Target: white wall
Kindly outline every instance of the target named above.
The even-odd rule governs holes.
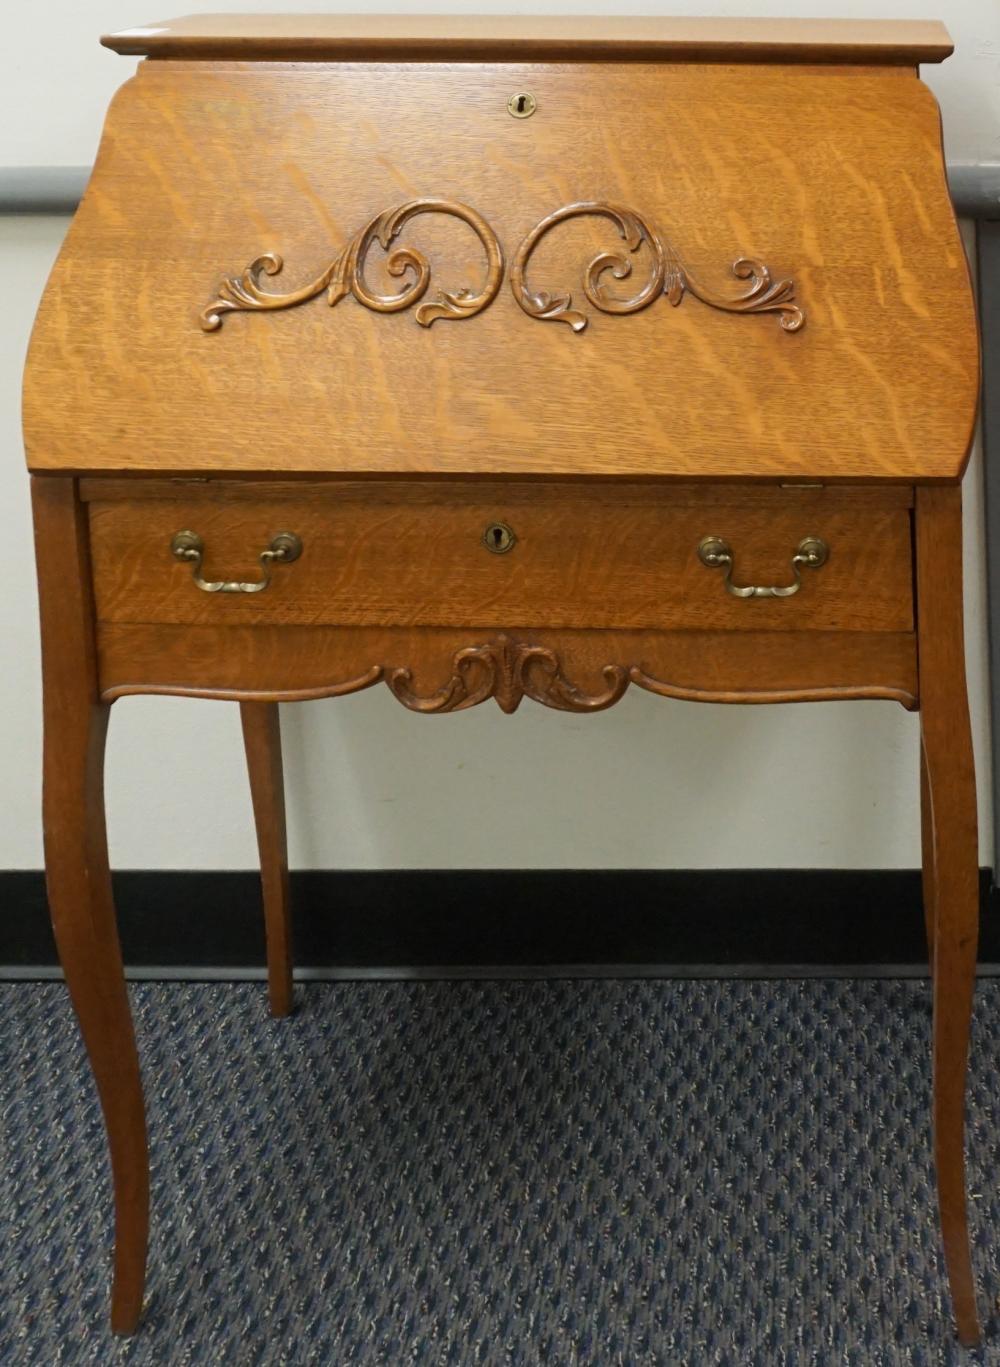
[[[510,719],[491,704],[445,718],[416,717],[378,687],[359,696],[283,708],[293,864],[302,867],[753,867],[904,867],[918,864],[917,720],[889,702],[743,708],[672,703],[633,689],[615,709],[591,718],[560,714],[527,703]],[[235,704],[144,698],[115,704],[110,742],[108,792],[113,859],[119,867],[250,867],[255,857]],[[42,864],[39,820],[40,710],[30,522],[19,430],[20,371],[34,310],[66,225],[57,218],[0,218],[5,309],[0,344],[0,500],[3,511],[0,701],[0,868],[34,868]],[[0,126],[0,165],[71,165],[91,162],[106,101],[134,64],[96,46],[98,33],[163,17],[144,1],[23,0],[5,14],[6,70]],[[950,157],[962,160],[1000,159],[1000,11],[988,0],[957,0],[945,16],[959,49],[952,61],[925,73],[942,103]],[[991,860],[984,564],[978,455],[967,478],[967,642],[980,797],[982,863]],[[869,16],[869,4],[830,0],[768,7],[770,14]],[[608,0],[556,0],[543,6],[477,4],[482,11],[603,12]],[[881,15],[938,17],[936,0],[881,0]],[[373,8],[415,12],[468,9],[460,4],[380,2]],[[699,6],[629,2],[631,13],[693,12]],[[764,5],[712,2],[712,13],[759,14]],[[358,10],[362,0],[311,8]],[[271,0],[270,9],[310,7]],[[212,0],[211,10],[246,8]]]

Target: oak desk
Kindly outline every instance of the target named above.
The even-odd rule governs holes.
[[[977,336],[966,263],[943,177],[938,108],[915,68],[952,50],[938,23],[242,17],[182,19],[105,38],[116,51],[149,57],[113,100],[92,179],[41,303],[25,377],[25,427],[36,519],[44,666],[46,864],[55,935],[102,1099],[114,1172],[117,1230],[112,1326],[127,1334],[141,1315],[147,1228],[147,1167],[141,1086],[110,893],[102,795],[102,751],[110,703],[144,691],[240,701],[263,872],[272,1010],[283,1015],[292,1001],[278,701],[341,695],[383,683],[413,712],[445,713],[493,699],[509,713],[524,699],[584,713],[613,705],[631,684],[669,697],[731,702],[881,698],[921,711],[923,856],[934,982],[934,1139],[945,1254],[960,1338],[979,1339],[966,1219],[962,1110],[978,918],[975,792],[963,663],[960,488],[978,402]]]

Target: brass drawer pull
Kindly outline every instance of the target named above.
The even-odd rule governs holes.
[[[258,593],[267,588],[271,581],[272,567],[278,563],[290,563],[298,559],[302,553],[303,545],[300,537],[290,532],[280,532],[272,538],[267,548],[260,553],[259,559],[262,569],[262,578],[257,581],[206,581],[200,573],[204,552],[204,542],[200,535],[189,530],[181,530],[173,536],[170,543],[171,552],[175,559],[190,563],[194,582],[200,590],[209,593]]]
[[[698,557],[707,568],[725,568],[725,589],[732,595],[742,599],[751,598],[787,598],[797,593],[801,587],[801,570],[803,566],[817,569],[825,564],[829,556],[829,546],[821,539],[814,536],[807,536],[799,542],[791,561],[794,578],[793,584],[782,586],[737,585],[732,582],[733,564],[733,554],[730,545],[723,539],[717,536],[707,536],[698,544]]]

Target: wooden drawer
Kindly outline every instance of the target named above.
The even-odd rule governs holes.
[[[910,492],[906,490],[785,490],[781,488],[436,484],[190,485],[86,480],[98,618],[103,621],[201,625],[494,626],[709,629],[907,631],[912,629]],[[192,566],[172,558],[171,540],[178,531],[194,531],[205,545],[201,573],[208,580],[253,581],[261,577],[258,556],[276,534],[288,530],[302,539],[302,555],[293,563],[274,566],[270,585],[263,592],[204,592],[192,579]],[[732,548],[734,584],[792,585],[792,557],[803,537],[819,537],[830,547],[822,568],[803,568],[801,590],[789,597],[737,598],[727,591],[724,568],[708,568],[699,558],[699,544],[708,536],[722,537]],[[495,521],[511,528],[517,542],[503,555],[487,550],[483,532]]]

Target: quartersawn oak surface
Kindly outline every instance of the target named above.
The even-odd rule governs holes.
[[[199,14],[104,35],[102,44],[122,54],[195,58],[216,57],[300,60],[425,58],[435,60],[518,58],[539,60],[630,59],[817,60],[915,63],[941,61],[954,50],[944,26],[936,21],[761,19],[593,16],[245,14],[241,15],[203,15]]]
[[[964,466],[975,410],[979,363],[967,268],[944,181],[936,102],[912,72],[898,67],[662,64],[255,64],[148,61],[114,100],[92,181],[49,284],[32,341],[24,398],[28,464],[37,471],[349,473],[953,480]],[[204,333],[197,319],[224,279],[267,251],[281,253],[286,265],[266,286],[287,291],[315,277],[374,214],[422,195],[457,200],[478,210],[497,234],[507,259],[539,219],[577,200],[610,200],[635,209],[669,237],[687,270],[715,292],[742,288],[728,273],[739,255],[759,256],[776,278],[793,277],[806,326],[788,334],[775,316],[720,313],[690,296],[623,317],[593,311],[581,290],[585,264],[622,243],[608,220],[572,220],[547,233],[527,267],[530,287],[571,295],[590,321],[584,333],[525,315],[504,279],[497,298],[477,316],[418,327],[412,310],[377,314],[347,296],[332,310],[322,297],[281,312],[227,314],[219,331]],[[479,288],[486,262],[473,231],[452,218],[430,213],[409,222],[398,240],[428,254],[435,291]],[[523,121],[507,114],[507,98],[520,89],[534,93],[539,111]],[[367,276],[377,289],[394,289],[376,243]],[[647,266],[644,247],[615,291],[639,289]]]
[[[432,698],[454,674],[457,653],[494,642],[500,634],[490,628],[380,628],[181,626],[98,622],[96,630],[101,696],[107,702],[137,692],[261,701],[298,701],[349,694],[377,684],[390,684],[397,669],[408,671],[407,688],[417,698]],[[669,697],[724,703],[767,703],[788,701],[887,698],[913,709],[918,703],[917,662],[914,633],[812,632],[806,640],[793,632],[532,630],[513,628],[507,634],[514,640],[553,651],[563,677],[588,699],[608,696],[607,666],[621,667],[632,684]],[[579,710],[601,710],[603,702]]]
[[[912,630],[912,547],[909,510],[838,506],[836,490],[819,500],[786,490],[767,507],[743,508],[736,493],[705,506],[671,507],[665,498],[636,493],[632,504],[602,505],[598,490],[590,502],[540,489],[531,502],[479,497],[473,483],[462,502],[437,503],[336,501],[335,493],[317,503],[306,485],[299,501],[178,499],[91,502],[89,510],[97,620],[192,625],[475,626],[519,624],[552,627],[904,632]],[[303,554],[293,564],[277,566],[264,593],[210,594],[196,588],[189,565],[171,559],[169,541],[181,529],[197,532],[205,543],[203,574],[208,579],[259,580],[258,555],[278,531],[291,531],[303,538]],[[735,583],[792,584],[792,556],[804,536],[821,536],[830,548],[829,561],[819,569],[802,569],[802,589],[790,598],[739,599],[726,592],[723,573],[698,561],[697,546],[706,535],[720,535],[733,547]],[[511,526],[518,540],[511,551],[497,556],[483,546],[483,531],[496,519]]]

